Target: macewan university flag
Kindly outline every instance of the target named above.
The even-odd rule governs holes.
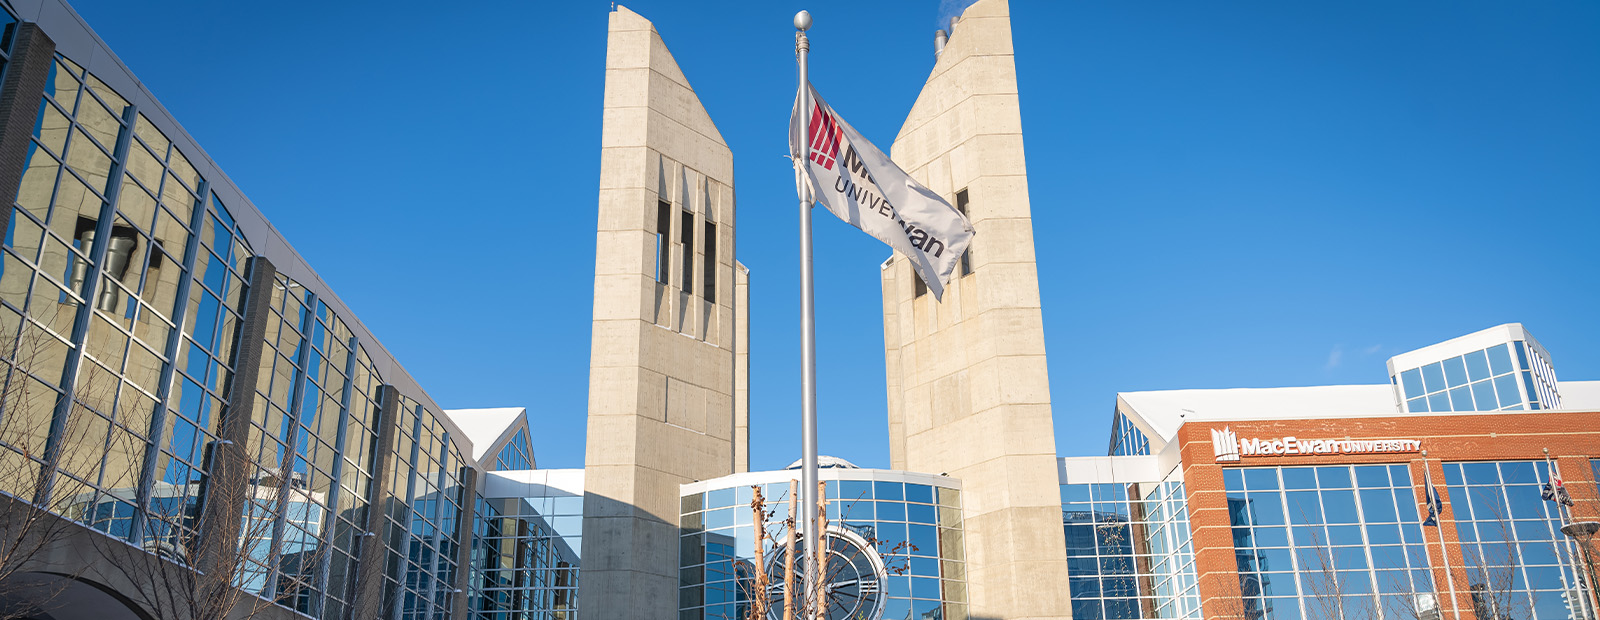
[[[882,241],[909,258],[915,271],[936,297],[941,299],[944,287],[975,233],[968,219],[932,191],[919,184],[843,120],[817,94],[811,85],[797,97],[790,124],[790,140],[793,159],[805,169],[796,182],[810,182],[814,197],[838,217]],[[801,129],[801,105],[809,105],[811,112],[808,127]]]

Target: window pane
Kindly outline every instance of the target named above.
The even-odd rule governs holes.
[[[1439,363],[1433,363],[1421,368],[1426,388],[1428,392],[1436,392],[1446,388],[1443,369]]]
[[[1481,411],[1491,411],[1499,408],[1491,381],[1486,380],[1471,384],[1471,388],[1477,405],[1476,410]]]
[[[1462,357],[1453,357],[1442,361],[1442,363],[1448,385],[1452,387],[1464,385],[1468,382],[1464,363]]]
[[[1475,381],[1488,378],[1490,375],[1487,357],[1484,351],[1475,351],[1464,356],[1469,377],[1471,380]]]
[[[1447,412],[1452,410],[1447,395],[1443,392],[1433,394],[1428,397],[1429,410],[1435,412]]]
[[[1407,398],[1415,398],[1423,395],[1426,393],[1423,387],[1420,370],[1416,369],[1401,372],[1401,381],[1403,385],[1405,394]]]
[[[1516,384],[1515,375],[1509,374],[1497,377],[1494,381],[1498,396],[1498,400],[1500,407],[1508,407],[1517,404],[1521,401],[1521,396]]]
[[[1507,345],[1501,344],[1487,349],[1488,360],[1493,374],[1498,375],[1510,372],[1512,368]]]

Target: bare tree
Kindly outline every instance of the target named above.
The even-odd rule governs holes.
[[[287,504],[308,503],[315,499],[309,492],[273,471],[259,471],[242,484],[215,483],[253,468],[243,451],[233,444],[220,442],[213,446],[209,476],[202,495],[204,502],[219,502],[228,508],[210,514],[235,515],[197,524],[197,528],[173,527],[160,542],[140,548],[107,540],[97,544],[119,577],[133,584],[129,597],[159,618],[174,620],[243,620],[252,618],[277,605],[291,606],[312,587],[295,575],[313,570],[326,554],[327,542],[319,539],[293,540],[281,536],[277,517]],[[267,582],[274,571],[267,564],[274,548],[278,549],[275,581]]]
[[[1384,584],[1357,584],[1351,579],[1367,579],[1365,570],[1340,571],[1334,555],[1339,551],[1313,532],[1306,544],[1295,547],[1302,563],[1296,573],[1300,583],[1298,599],[1304,603],[1306,617],[1333,620],[1441,620],[1445,618],[1441,604],[1443,596],[1432,583],[1420,588],[1406,580],[1394,581]],[[1271,614],[1265,590],[1267,586],[1257,571],[1241,571],[1238,576],[1240,591],[1239,598],[1224,597],[1214,601],[1216,617],[1257,620]],[[1390,574],[1406,575],[1409,567],[1403,562],[1399,565],[1372,567]],[[1407,560],[1412,567],[1430,565],[1426,556]],[[1374,592],[1373,585],[1388,593],[1384,595]]]
[[[1487,527],[1492,534],[1481,536],[1475,544],[1462,546],[1463,561],[1468,577],[1467,588],[1477,620],[1504,620],[1533,617],[1533,609],[1528,597],[1517,592],[1515,587],[1522,564],[1510,517],[1499,502],[1473,504],[1480,509],[1487,507],[1491,520],[1478,522],[1480,527]]]
[[[783,576],[774,583],[764,569],[758,577],[740,581],[741,592],[753,603],[745,608],[744,620],[819,620],[825,617],[829,604],[829,584],[839,577],[845,563],[829,562],[829,555],[839,551],[830,546],[826,536],[819,537],[818,549],[795,549],[800,529],[797,525],[796,484],[791,482],[788,504],[789,509],[784,519],[776,519],[776,510],[767,508],[766,500],[759,486],[753,486],[751,506],[756,537],[753,566],[778,567],[769,563],[765,551],[768,544],[782,556]],[[909,555],[919,549],[909,541],[891,541],[857,532],[882,558],[886,572],[892,575],[903,575],[909,571]],[[819,482],[815,509],[820,531],[829,532],[826,482]],[[860,551],[849,549],[843,559],[847,562],[858,560]],[[821,578],[811,578],[812,567],[818,564],[824,566]],[[781,593],[781,603],[773,600]]]
[[[120,460],[142,455],[143,442],[89,408],[110,414],[118,382],[87,360],[71,394],[63,394],[45,383],[60,377],[67,355],[66,345],[33,321],[21,320],[9,311],[1,311],[0,329],[11,336],[0,342],[0,468],[0,602],[0,620],[33,616],[53,610],[70,584],[86,570],[86,565],[68,566],[48,564],[47,556],[78,530],[74,520],[90,524],[95,516],[90,508],[94,494],[80,479],[94,479],[104,464],[117,471]],[[49,303],[48,315],[39,318],[57,330],[70,325],[71,316]],[[41,570],[63,578],[43,580],[28,578]],[[67,419],[58,421],[57,415],[64,399]],[[105,518],[100,525],[109,530],[118,525]]]

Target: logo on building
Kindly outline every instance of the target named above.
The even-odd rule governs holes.
[[[808,130],[811,147],[811,160],[825,168],[831,171],[837,159],[842,139],[842,131],[838,122],[829,111],[824,109],[821,105],[816,105],[813,112]]]
[[[1216,462],[1238,462],[1244,457],[1345,455],[1403,453],[1420,452],[1422,441],[1415,439],[1304,439],[1291,436],[1268,439],[1255,438],[1241,439],[1229,427],[1219,430],[1211,429],[1214,454]]]
[[[1216,462],[1235,462],[1240,461],[1239,441],[1236,434],[1227,427],[1221,430],[1211,429],[1211,435]]]

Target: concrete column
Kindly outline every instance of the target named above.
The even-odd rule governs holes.
[[[1009,10],[1006,0],[979,0],[964,11],[890,149],[892,159],[914,178],[953,205],[965,194],[968,214],[977,232],[967,257],[971,273],[955,272],[941,302],[925,292],[907,262],[898,255],[882,268],[890,456],[893,467],[928,473],[944,473],[962,480],[970,617],[1012,620],[1070,617],[1071,602],[1065,587],[1038,587],[1067,582],[1066,544],[1062,526],[1051,403]]]
[[[750,339],[749,318],[749,270],[744,265],[735,263],[735,328],[734,441],[734,472],[748,472],[750,467],[749,442],[750,419],[749,368]]]
[[[735,463],[735,370],[733,162],[730,151],[651,22],[619,6],[610,15],[606,62],[585,471],[585,494],[579,607],[584,618],[677,619],[679,484],[731,474]],[[708,219],[716,223],[716,257],[671,246],[683,238],[685,220],[699,227]],[[669,246],[668,283],[656,279],[659,242]],[[718,291],[709,302],[704,294],[705,264],[712,262]],[[681,287],[685,256],[694,257],[692,287]],[[660,204],[667,203],[669,234],[658,236]],[[692,237],[704,248],[702,227]]]
[[[390,485],[395,465],[393,454],[398,433],[399,390],[391,385],[383,385],[376,390],[380,409],[377,423],[377,444],[374,449],[373,479],[369,489],[370,496],[365,522],[359,526],[363,529],[358,556],[359,562],[350,607],[352,620],[373,620],[383,617],[381,603],[386,547],[383,540],[382,524],[394,498]]]
[[[11,206],[15,201],[26,163],[30,142],[44,88],[53,59],[55,44],[35,23],[25,22],[18,25],[13,53],[4,80],[0,84],[0,193],[5,208],[0,209],[0,231],[8,228],[11,215]]]
[[[470,589],[473,530],[476,506],[478,470],[470,467],[464,467],[461,477],[462,483],[462,506],[458,521],[456,536],[459,543],[455,560],[457,567],[456,581],[453,587],[459,591],[453,599],[452,620],[466,620],[470,611],[468,605],[468,594]]]
[[[247,491],[250,458],[245,448],[248,439],[251,417],[258,394],[255,388],[260,371],[260,359],[264,349],[267,324],[272,317],[269,306],[276,273],[275,267],[266,257],[256,256],[248,260],[249,281],[236,350],[235,372],[231,385],[228,403],[220,414],[218,433],[219,439],[206,448],[209,470],[201,500],[202,515],[198,547],[202,554],[195,565],[204,572],[227,560],[221,555],[235,553]]]

